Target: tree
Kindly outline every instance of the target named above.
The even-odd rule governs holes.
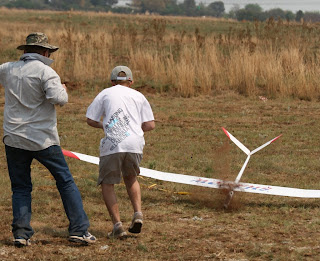
[[[155,13],[162,11],[165,7],[165,1],[161,0],[144,0],[143,3],[144,1],[144,6],[145,10],[152,12],[156,12]]]
[[[185,15],[189,16],[193,16],[195,14],[196,10],[196,5],[195,0],[184,0],[184,1],[180,6],[183,11]]]
[[[293,12],[291,11],[287,11],[286,10],[285,15],[286,20],[291,21],[295,19],[295,16]]]
[[[262,8],[257,4],[247,4],[244,9],[241,9],[235,12],[237,20],[241,21],[242,20],[250,20],[248,21],[258,20],[262,21],[265,20],[265,13],[264,13]]]
[[[10,1],[5,4],[6,7],[11,8],[17,8],[34,9],[44,9],[47,7],[45,1],[43,0],[32,0],[28,1],[22,0],[17,0],[13,1]]]
[[[208,12],[208,14],[213,16],[216,17],[222,17],[224,13],[225,9],[224,3],[221,1],[215,1],[217,2],[210,3],[207,8]]]
[[[135,8],[140,10],[140,12],[145,13],[146,11],[158,13],[163,13],[168,6],[173,5],[177,1],[175,0],[132,0],[132,6]]]
[[[230,10],[228,16],[230,18],[236,19],[236,15],[237,11],[241,10],[240,9],[240,5],[238,4],[234,4],[232,8]]]
[[[119,2],[117,1],[119,0],[44,0],[48,2],[52,9],[53,8],[59,10],[67,10],[74,9],[87,10],[91,8],[93,7],[91,6],[99,7],[99,9],[101,9],[100,7],[103,7],[102,10],[107,10],[113,5]]]
[[[166,6],[162,13],[160,14],[167,15],[171,15],[169,14],[176,15],[181,14],[181,10],[179,8],[177,4],[177,0],[165,0]]]
[[[60,10],[66,10],[70,9],[68,2],[63,0],[51,0],[50,2],[52,7],[55,9]]]
[[[245,6],[245,10],[253,13],[261,13],[263,11],[262,7],[258,4],[248,4]]]
[[[303,20],[304,14],[300,9],[296,14],[296,16],[295,20],[299,22],[301,21],[302,18]]]
[[[104,6],[108,5],[111,6],[118,3],[118,1],[116,0],[90,0],[90,3],[95,6]]]
[[[188,9],[195,9],[196,5],[195,0],[184,0],[183,4],[185,8],[186,7]]]
[[[280,18],[280,19],[284,19],[286,18],[285,14],[286,15],[285,11],[283,11],[283,10],[279,8],[274,8],[276,9],[272,9],[268,11],[266,11],[266,16],[269,18],[273,17],[276,20]]]
[[[318,12],[305,12],[304,16],[303,17],[304,21],[311,22],[315,22],[313,23],[320,22],[320,13]]]

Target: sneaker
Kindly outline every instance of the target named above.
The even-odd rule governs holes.
[[[30,239],[16,238],[14,240],[14,246],[16,247],[20,247],[18,248],[22,247],[29,246],[31,245],[31,243]]]
[[[119,226],[115,228],[115,226],[112,231],[113,232],[108,233],[108,238],[111,239],[117,239],[115,238],[121,239],[125,238],[127,235],[127,234],[124,230],[122,226],[122,225]]]
[[[140,233],[141,231],[142,226],[143,222],[143,216],[141,212],[136,212],[133,217],[132,222],[128,230],[131,233]]]
[[[95,243],[97,241],[96,237],[92,235],[87,231],[86,233],[81,236],[73,235],[70,236],[69,239],[70,242],[86,244],[86,245],[88,244]]]

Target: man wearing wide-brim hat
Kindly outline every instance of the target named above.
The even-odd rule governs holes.
[[[32,33],[28,35],[26,39],[26,44],[21,45],[17,47],[17,49],[22,50],[29,51],[27,50],[37,49],[32,47],[42,47],[44,52],[45,51],[47,50],[50,53],[52,53],[58,50],[59,48],[48,43],[48,37],[43,33]]]
[[[4,120],[3,124],[4,132],[3,141],[5,146],[9,176],[11,181],[13,218],[12,227],[15,247],[30,246],[30,239],[34,232],[30,224],[31,216],[31,193],[32,189],[31,174],[31,164],[33,159],[37,160],[47,168],[56,180],[56,185],[60,193],[65,211],[70,222],[69,227],[69,241],[87,244],[95,242],[96,238],[88,232],[89,222],[83,207],[81,196],[62,153],[57,128],[57,123],[55,105],[62,106],[68,102],[68,96],[65,85],[61,83],[60,77],[50,66],[54,60],[49,59],[50,54],[60,49],[48,43],[48,37],[43,33],[36,32],[28,35],[26,39],[26,43],[16,48],[25,51],[19,61],[0,64],[0,83],[5,89]]]

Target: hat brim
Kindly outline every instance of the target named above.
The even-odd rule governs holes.
[[[16,48],[19,50],[25,50],[26,46],[37,46],[42,47],[48,49],[50,53],[52,53],[58,50],[60,48],[49,44],[41,44],[35,43],[37,44],[29,44],[21,45]]]

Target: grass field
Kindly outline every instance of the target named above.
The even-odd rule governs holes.
[[[90,260],[173,260],[316,260],[320,259],[319,232],[320,223],[319,212],[319,200],[288,198],[272,196],[237,193],[230,209],[226,211],[221,207],[225,197],[220,191],[140,178],[145,221],[142,234],[120,241],[107,240],[107,233],[112,226],[98,188],[95,184],[98,170],[95,165],[68,158],[68,162],[83,197],[85,207],[91,222],[91,232],[100,239],[96,245],[85,247],[75,247],[67,242],[67,221],[54,182],[45,168],[35,162],[32,169],[34,183],[32,224],[36,232],[33,238],[33,245],[26,249],[17,249],[12,246],[11,223],[11,194],[2,145],[0,187],[1,191],[0,206],[1,215],[0,260],[78,260],[82,258]],[[253,156],[242,178],[243,182],[315,189],[319,189],[319,126],[320,104],[315,102],[284,100],[275,101],[245,98],[230,91],[214,97],[204,96],[190,99],[153,94],[144,89],[146,95],[152,104],[157,124],[155,131],[146,134],[146,146],[142,166],[170,172],[234,180],[245,159],[244,153],[228,140],[220,127],[224,126],[251,150],[280,134],[284,134],[281,138]],[[85,124],[85,112],[94,95],[83,95],[71,91],[69,104],[57,110],[62,148],[98,156],[98,141],[103,135]],[[129,225],[132,213],[123,184],[117,187],[123,223]],[[180,195],[175,192],[189,192],[189,195]],[[1,103],[3,107],[3,90],[1,90]],[[157,185],[148,189],[153,184]]]
[[[1,62],[18,59],[20,53],[15,49],[30,31],[46,31],[54,42],[63,47],[54,56],[56,69],[69,89],[69,103],[58,110],[58,127],[62,147],[68,150],[98,156],[98,145],[103,133],[86,125],[85,111],[98,92],[108,85],[107,78],[112,67],[119,62],[130,61],[137,79],[134,87],[146,95],[152,106],[156,120],[156,130],[147,133],[142,166],[162,171],[234,181],[247,156],[226,137],[220,127],[224,127],[251,150],[282,134],[280,139],[253,155],[241,180],[245,182],[311,189],[320,189],[319,172],[320,110],[318,80],[318,25],[281,25],[263,24],[254,32],[255,25],[228,21],[175,18],[167,18],[165,34],[161,36],[163,20],[140,16],[136,17],[72,12],[30,12],[0,9]],[[33,188],[33,208],[32,225],[35,230],[31,247],[20,249],[13,248],[11,229],[11,192],[3,144],[0,155],[0,260],[248,260],[320,260],[320,246],[319,239],[320,221],[319,200],[236,193],[230,209],[225,211],[222,206],[225,196],[221,191],[154,180],[146,178],[139,178],[142,189],[142,198],[145,221],[142,234],[119,241],[106,239],[112,225],[96,183],[99,168],[95,165],[71,159],[67,160],[83,198],[84,206],[91,223],[90,232],[99,238],[97,244],[86,247],[76,247],[67,241],[67,219],[53,179],[45,168],[35,161],[32,166]],[[117,188],[122,220],[125,226],[129,226],[132,212],[124,185],[120,184]],[[192,71],[196,66],[203,69],[209,64],[197,63],[207,56],[215,81],[204,70]],[[127,32],[124,39],[136,40],[136,48],[119,44],[121,32]],[[0,122],[3,122],[4,90],[0,87]],[[180,70],[171,72],[163,61],[170,61]],[[205,52],[195,60],[197,52],[195,48],[218,55],[212,57]],[[196,79],[200,71],[203,79],[188,86],[189,78]],[[87,42],[96,48],[79,51]],[[140,28],[135,39],[134,26]],[[76,39],[80,39],[82,44],[76,45]],[[183,85],[173,76],[179,76]],[[189,192],[185,196],[177,192]],[[209,41],[204,48],[202,42]],[[261,99],[261,94],[269,99]]]
[[[17,45],[25,42],[26,35],[33,31],[43,31],[48,35],[50,42],[60,47],[60,50],[53,55],[55,62],[52,67],[59,73],[63,82],[70,83],[81,89],[91,89],[101,86],[114,66],[121,64],[127,65],[133,70],[138,84],[151,87],[158,92],[174,93],[184,97],[195,97],[199,95],[214,95],[221,91],[230,90],[249,96],[263,95],[269,98],[286,97],[317,101],[320,96],[320,91],[317,83],[320,72],[320,41],[319,37],[320,29],[319,24],[314,24],[269,20],[265,22],[237,22],[230,20],[220,20],[212,18],[193,18],[132,15],[119,15],[104,13],[29,11],[0,9],[1,35],[0,47],[2,51],[0,57],[0,63],[18,59],[20,53],[15,49]]]

